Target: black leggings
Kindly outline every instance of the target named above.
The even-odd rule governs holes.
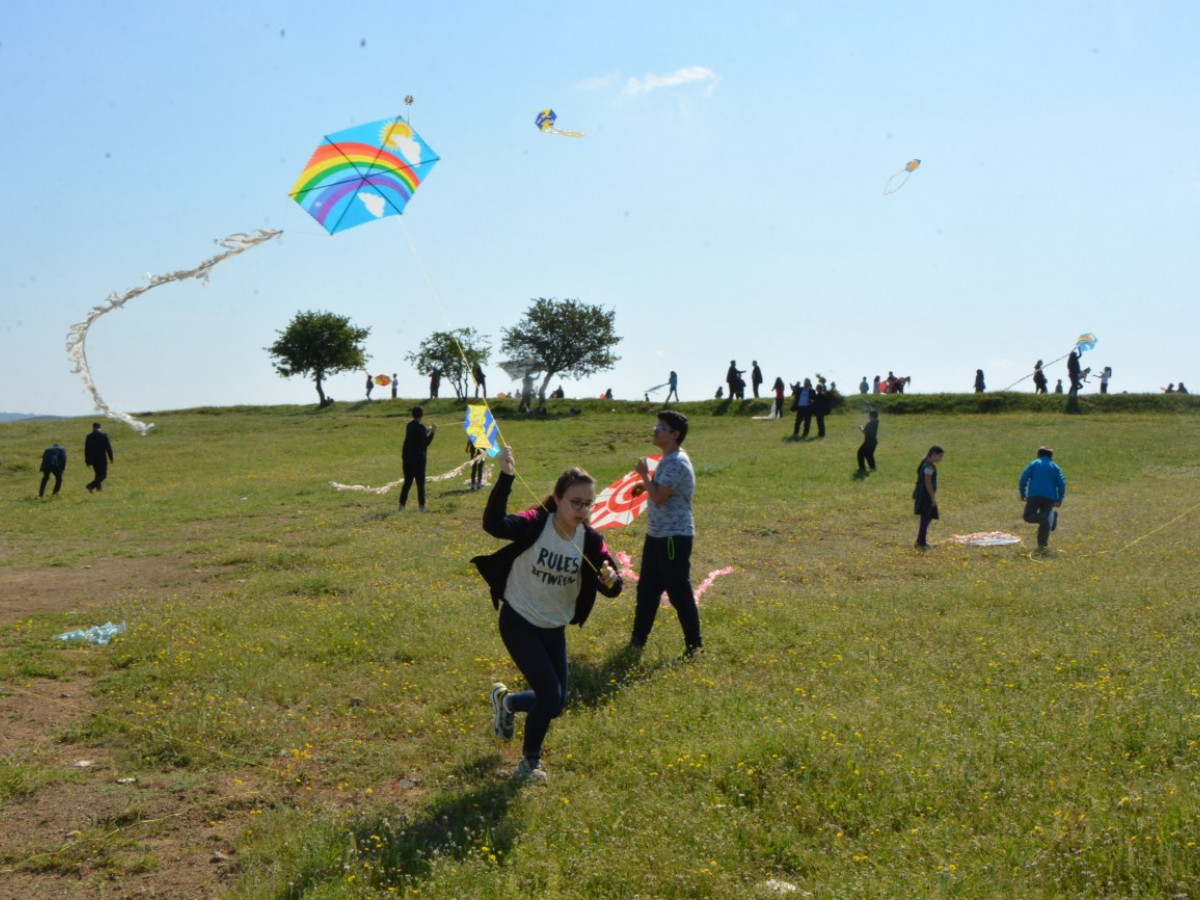
[[[508,604],[503,603],[499,618],[499,630],[505,646],[514,662],[530,686],[529,690],[508,695],[507,701],[511,712],[527,712],[523,740],[523,754],[526,759],[535,760],[540,759],[544,740],[552,720],[562,714],[567,700],[568,678],[565,627],[541,628],[530,623]]]

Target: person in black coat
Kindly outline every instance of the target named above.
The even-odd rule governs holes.
[[[751,382],[753,395],[755,399],[759,399],[759,389],[764,380],[762,372],[756,360],[752,361]]]
[[[818,383],[813,402],[813,414],[816,419],[818,431],[818,438],[824,438],[826,433],[825,428],[825,418],[831,410],[831,398],[823,383]]]
[[[93,431],[86,436],[84,450],[84,458],[85,464],[93,469],[94,479],[85,486],[89,492],[102,490],[102,483],[106,479],[108,465],[114,458],[112,446],[109,437],[101,428],[101,423],[93,422]]]
[[[56,479],[52,492],[53,496],[59,493],[67,461],[66,449],[56,442],[53,446],[46,449],[43,454],[40,470],[43,474],[39,490],[39,497],[44,497],[46,487],[51,475]]]
[[[796,411],[796,416],[793,433],[793,438],[807,438],[814,409],[815,395],[811,384],[811,380],[806,378],[802,385],[798,382],[792,386],[794,399],[792,408]]]
[[[739,389],[739,385],[741,385],[740,391],[744,394],[744,381],[741,377],[745,370],[738,370],[736,360],[731,360],[726,376],[725,380],[728,387],[728,396],[731,401],[738,397]]]
[[[432,441],[437,428],[436,423],[427,429],[422,423],[424,412],[422,406],[415,406],[412,412],[412,419],[406,427],[405,439],[402,448],[402,466],[404,479],[399,501],[399,509],[404,511],[412,484],[416,483],[420,512],[426,512],[425,477],[428,446]]]

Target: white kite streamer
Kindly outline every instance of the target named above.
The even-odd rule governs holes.
[[[331,481],[331,486],[337,491],[355,491],[382,495],[403,484],[403,478],[378,487],[373,487],[362,485],[349,485]],[[425,479],[427,483],[447,480],[460,474],[477,460],[469,459],[450,471],[436,476],[432,476]],[[484,484],[490,484],[493,466],[489,463],[485,468],[482,476]]]
[[[115,291],[110,293],[104,305],[94,307],[83,321],[70,326],[65,348],[75,365],[72,374],[79,374],[93,398],[95,409],[110,418],[124,423],[143,435],[154,425],[115,411],[103,400],[96,387],[87,361],[85,346],[88,330],[97,319],[145,292],[162,284],[196,278],[207,284],[210,270],[219,263],[228,258],[283,234],[282,230],[267,230],[259,229],[252,234],[238,233],[213,241],[225,251],[202,262],[193,269],[179,270],[162,275],[146,275],[149,284],[133,288],[119,295]]]

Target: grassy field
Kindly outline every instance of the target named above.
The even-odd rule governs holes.
[[[78,773],[23,745],[0,756],[0,809],[9,823],[69,788],[120,806],[67,838],[32,831],[0,850],[0,882],[58,884],[97,898],[173,866],[164,841],[203,846],[207,832],[224,835],[221,871],[158,895],[250,898],[1017,897],[1200,897],[1200,606],[1195,549],[1200,519],[1200,411],[1188,398],[1086,397],[1081,416],[1027,398],[989,406],[965,397],[935,402],[884,398],[876,476],[854,479],[858,400],[831,417],[826,440],[790,442],[790,423],[755,420],[767,405],[685,404],[697,477],[695,576],[733,564],[700,603],[707,655],[680,663],[681,630],[665,608],[640,663],[625,660],[634,591],[599,605],[584,630],[571,629],[572,702],[547,739],[548,785],[521,787],[507,779],[520,750],[492,739],[487,691],[493,681],[521,684],[500,642],[486,589],[467,560],[498,545],[479,528],[485,495],[466,492],[459,478],[430,485],[429,514],[396,511],[396,496],[334,491],[330,481],[379,485],[395,480],[407,402],[315,408],[238,408],[159,413],[147,438],[111,426],[117,458],[102,496],[84,492],[83,420],[0,424],[0,576],[78,572],[115,561],[134,570],[166,559],[195,574],[173,589],[118,590],[82,614],[48,613],[7,622],[0,631],[0,702],[7,705],[48,684],[87,686],[72,704],[86,714],[46,739],[105,752],[106,772]],[[496,408],[523,475],[514,499],[533,506],[565,466],[581,464],[607,485],[650,450],[653,405],[570,401],[539,422]],[[1031,555],[1034,528],[1021,522],[1016,477],[1042,443],[1053,445],[1070,487],[1049,556]],[[917,463],[931,443],[945,446],[933,551],[917,552],[910,496]],[[426,407],[441,429],[430,450],[430,474],[464,461],[461,406],[442,400]],[[36,499],[40,450],[58,438],[72,455],[62,496]],[[130,628],[107,648],[62,644],[54,634],[112,619]],[[198,830],[181,835],[157,809],[154,791],[183,794]],[[994,530],[1020,534],[1022,545],[982,549],[943,542],[953,534]],[[644,523],[607,533],[611,547],[639,556]],[[115,774],[138,778],[139,789],[113,799]]]

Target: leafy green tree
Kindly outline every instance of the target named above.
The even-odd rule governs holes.
[[[328,312],[309,311],[297,313],[275,343],[266,349],[271,354],[276,372],[285,378],[297,375],[312,376],[322,408],[332,402],[323,392],[323,381],[327,376],[341,372],[364,369],[367,357],[362,345],[371,329],[355,327],[347,317]]]
[[[585,376],[611,369],[620,358],[612,351],[621,340],[614,328],[615,311],[569,299],[564,300],[537,298],[531,305],[520,322],[512,328],[504,329],[502,350],[516,359],[527,358],[538,361],[544,374],[539,390],[539,399],[544,402],[548,384],[555,375]]]
[[[408,353],[405,357],[421,375],[430,376],[436,368],[441,374],[442,378],[450,381],[458,398],[462,399],[467,396],[468,382],[474,365],[487,363],[491,350],[490,344],[478,335],[473,328],[461,328],[446,332],[434,332],[423,341],[417,351]]]

